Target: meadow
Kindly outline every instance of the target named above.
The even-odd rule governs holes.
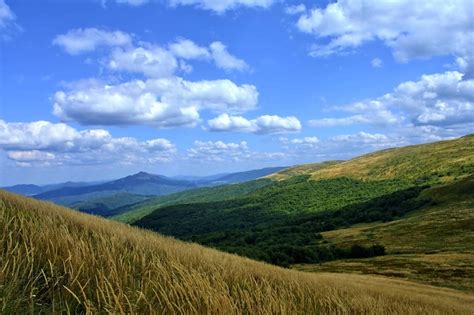
[[[0,191],[0,226],[2,254],[0,260],[0,309],[2,313],[98,313],[213,314],[311,314],[328,313],[353,314],[470,314],[474,306],[474,297],[468,293],[382,277],[325,273],[306,273],[277,267],[162,236],[155,233],[71,210],[45,202],[35,200]]]

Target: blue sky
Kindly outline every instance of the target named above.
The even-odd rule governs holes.
[[[40,1],[0,0],[0,185],[116,178],[141,170],[168,175],[200,175],[347,158],[379,149],[458,137],[474,131],[474,82],[473,78],[474,10],[469,0],[398,2],[371,1],[177,0]]]

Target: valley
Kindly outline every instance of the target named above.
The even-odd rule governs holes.
[[[33,307],[39,310],[63,309],[89,311],[107,308],[120,312],[158,309],[175,313],[197,313],[227,310],[265,314],[278,309],[299,313],[327,312],[378,313],[389,304],[392,313],[412,313],[415,306],[418,313],[467,313],[473,304],[474,252],[474,135],[453,140],[380,151],[346,161],[334,161],[281,169],[255,177],[255,171],[248,173],[252,180],[221,185],[191,186],[188,181],[141,173],[108,183],[77,187],[64,187],[37,195],[36,199],[67,200],[76,196],[91,197],[74,204],[80,211],[96,215],[92,216],[1,191],[3,240],[2,279],[3,309],[16,310]],[[187,188],[160,196],[134,194],[137,190],[150,192],[155,187],[147,181]],[[208,294],[209,300],[195,300]],[[96,252],[106,252],[106,256],[97,256]]]

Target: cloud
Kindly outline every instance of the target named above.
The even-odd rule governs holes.
[[[6,4],[4,0],[0,0],[0,30],[1,30],[5,28],[11,23],[13,23],[16,18],[14,14],[11,10],[9,6]]]
[[[102,46],[111,48],[111,52],[104,63],[106,68],[113,71],[123,71],[133,73],[140,73],[148,77],[156,78],[173,76],[178,69],[186,73],[192,72],[192,66],[185,61],[198,60],[213,62],[219,69],[242,71],[250,68],[246,62],[229,53],[226,46],[220,42],[213,42],[207,47],[200,46],[188,39],[180,38],[166,46],[142,42],[137,46],[132,43],[132,35],[119,31],[109,31],[93,28],[73,29],[64,34],[59,35],[53,40],[53,44],[62,47],[68,54],[75,55],[87,52],[91,52]]]
[[[139,73],[143,73],[145,76],[154,78],[169,77],[173,75],[178,67],[178,63],[175,57],[168,51],[158,46],[151,46],[147,48],[142,47],[134,48],[118,48],[113,51],[110,57],[110,59],[107,65],[109,69],[116,71],[123,71]]]
[[[464,75],[456,70],[443,73],[428,75],[424,75],[417,81],[409,81],[401,83],[393,91],[375,99],[371,99],[336,108],[343,111],[354,113],[356,115],[340,118],[327,118],[312,120],[308,123],[313,126],[331,126],[370,123],[370,124],[389,125],[405,124],[414,125],[428,125],[449,127],[460,124],[468,124],[474,122],[474,80],[463,80]]]
[[[82,53],[94,51],[96,49],[101,46],[112,47],[123,46],[127,46],[131,44],[132,38],[129,34],[119,31],[107,31],[94,28],[87,28],[83,29],[79,28],[80,29],[73,29],[64,34],[56,36],[53,42],[54,45],[58,45],[71,55],[77,55]]]
[[[372,67],[377,68],[383,67],[382,66],[383,63],[382,60],[378,58],[375,58],[371,60],[371,63]]]
[[[244,161],[251,162],[262,161],[266,162],[273,161],[277,161],[280,163],[289,156],[284,152],[260,152],[251,150],[246,141],[236,142],[210,141],[201,141],[194,141],[193,146],[187,150],[186,154],[183,158],[188,160],[192,160],[195,163],[211,163],[215,165],[219,163],[244,162]]]
[[[206,47],[202,47],[196,44],[192,41],[184,38],[180,38],[175,42],[170,44],[169,47],[170,52],[178,58],[182,58],[187,60],[192,59],[209,59],[211,56],[209,51]]]
[[[329,118],[313,119],[308,122],[309,125],[315,127],[327,127],[346,126],[356,124],[371,124],[381,126],[395,125],[401,122],[404,117],[393,112],[384,102],[379,99],[372,100],[368,100],[354,103],[346,106],[338,107],[334,107],[334,109],[355,114],[346,117],[338,118]]]
[[[352,116],[341,118],[329,118],[315,119],[311,120],[308,122],[310,126],[317,127],[324,127],[345,126],[355,124],[371,123],[371,119],[368,117],[364,115],[354,115]]]
[[[168,140],[160,138],[142,141],[129,137],[114,138],[107,130],[99,129],[90,129],[79,131],[63,123],[53,123],[45,121],[11,123],[0,120],[0,148],[6,151],[9,158],[19,163],[20,166],[43,165],[88,164],[139,162],[155,163],[170,160],[176,151],[175,145]]]
[[[200,9],[213,11],[219,14],[223,14],[227,11],[237,9],[242,7],[246,7],[250,8],[254,7],[267,8],[277,1],[273,0],[168,0],[166,1],[171,7],[182,6],[193,6]],[[132,6],[138,6],[146,4],[150,2],[150,0],[115,0],[116,3],[122,4],[126,4]]]
[[[187,158],[192,159],[196,159],[202,161],[220,161],[218,162],[229,160],[237,161],[241,159],[249,156],[249,149],[247,143],[244,141],[237,143],[229,142],[231,143],[226,143],[222,141],[195,141],[192,148],[187,150]]]
[[[472,47],[474,47],[474,29],[471,0],[452,0],[422,1],[413,2],[409,0],[393,1],[359,1],[339,0],[329,4],[324,8],[315,8],[302,14],[297,21],[297,28],[303,32],[315,35],[318,41],[313,47],[310,54],[315,57],[322,57],[346,52],[370,41],[379,40],[392,49],[395,58],[402,63],[415,58],[427,58],[432,56],[455,55],[472,68]]]
[[[309,144],[313,145],[319,143],[319,139],[318,138],[313,136],[314,137],[306,137],[299,139],[295,139],[291,140],[291,143],[294,144]]]
[[[26,163],[37,162],[52,161],[57,157],[53,154],[48,152],[44,152],[36,150],[32,150],[30,151],[9,151],[7,152],[7,156],[11,159],[18,162],[22,163],[24,163],[20,165],[27,166],[29,165],[25,164]]]
[[[119,4],[126,4],[132,6],[140,6],[145,4],[149,2],[149,0],[114,0]]]
[[[276,0],[169,0],[169,3],[171,6],[186,5],[194,6],[201,9],[214,11],[219,14],[222,14],[229,10],[236,9],[240,7],[254,7],[267,8],[271,6]]]
[[[390,107],[402,110],[413,124],[418,125],[442,125],[447,126],[462,123],[474,122],[474,80],[463,80],[463,74],[456,71],[451,71],[443,73],[428,75],[424,75],[417,81],[410,81],[402,83],[391,93],[385,95],[378,100]]]
[[[226,46],[220,42],[213,42],[210,46],[212,57],[217,67],[226,70],[235,70],[242,71],[248,69],[248,65],[243,60],[239,59],[232,55],[228,52]]]
[[[301,4],[297,5],[292,5],[285,8],[285,13],[289,15],[294,15],[302,13],[306,11],[306,7],[304,4]]]
[[[379,133],[373,133],[362,131],[351,134],[343,134],[330,137],[323,139],[313,136],[301,138],[296,138],[290,139],[285,137],[278,140],[283,144],[286,156],[292,157],[293,162],[302,163],[313,163],[318,160],[322,161],[348,159],[353,157],[359,155],[378,150],[406,145],[410,143],[425,142],[431,140],[418,138],[410,139],[401,134],[390,135]]]
[[[0,40],[4,40],[7,41],[11,39],[16,34],[23,31],[22,27],[16,23],[16,16],[4,0],[0,0]]]
[[[92,80],[74,83],[66,90],[56,92],[54,96],[54,114],[65,121],[73,120],[85,125],[132,125],[145,124],[158,127],[194,126],[199,120],[199,111],[208,110],[215,112],[245,112],[255,108],[258,98],[258,93],[255,86],[243,84],[239,86],[228,80],[201,81],[191,82],[177,77],[160,79],[138,80],[112,85]]]
[[[264,115],[255,119],[249,120],[241,116],[230,116],[225,113],[217,117],[208,121],[209,130],[214,131],[238,132],[260,134],[274,134],[291,132],[295,132],[301,130],[301,123],[297,118],[292,116],[286,117],[282,117],[274,115]]]
[[[368,144],[381,143],[386,144],[389,139],[386,135],[380,134],[372,134],[364,132],[359,132],[355,134],[344,135],[340,135],[336,136],[330,138],[331,141],[342,142],[354,142],[359,144],[361,143]]]
[[[202,47],[187,39],[179,38],[165,47],[142,42],[136,48],[131,41],[131,36],[121,32],[108,32],[96,29],[86,29],[84,30],[72,30],[64,35],[60,35],[55,39],[55,43],[67,43],[64,48],[73,54],[92,50],[101,45],[119,46],[112,48],[109,56],[101,63],[111,71],[143,74],[147,79],[143,80],[136,79],[116,84],[110,84],[93,79],[74,82],[54,94],[54,108],[53,113],[64,121],[76,121],[84,125],[136,125],[143,124],[159,127],[194,126],[200,121],[200,111],[205,110],[216,112],[241,113],[254,109],[258,99],[258,93],[255,86],[247,84],[237,85],[229,80],[214,80],[188,81],[176,75],[177,70],[188,74],[193,68],[187,61],[192,60],[214,61],[218,67],[227,70],[242,70],[248,67],[244,61],[235,57],[228,52],[225,45],[219,42],[214,42],[208,47]],[[89,40],[79,46],[70,43],[83,37]],[[127,38],[127,40],[114,40],[117,38]],[[105,41],[108,36],[114,39]]]
[[[288,147],[290,145],[294,145],[298,147],[298,148],[307,149],[315,148],[319,146],[320,142],[319,138],[315,136],[310,136],[312,137],[297,138],[289,139],[285,137],[281,137],[279,140],[280,142]]]

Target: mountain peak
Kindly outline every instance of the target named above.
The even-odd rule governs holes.
[[[156,177],[158,175],[154,175],[143,171],[141,171],[135,174],[130,176],[131,177],[136,178],[140,178],[144,179]]]
[[[135,174],[136,175],[152,175],[148,173],[143,171],[141,171]]]

